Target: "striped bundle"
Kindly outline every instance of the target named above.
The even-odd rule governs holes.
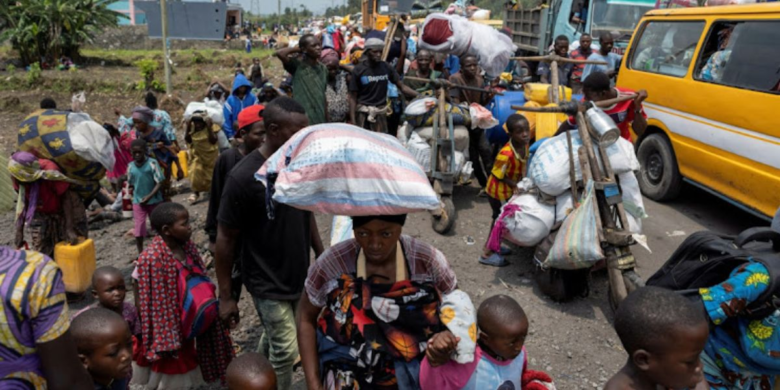
[[[273,218],[273,201],[306,210],[323,213],[349,216],[394,215],[424,210],[431,210],[440,207],[440,202],[423,170],[406,149],[393,137],[368,131],[347,124],[322,124],[308,127],[298,132],[273,155],[268,160],[254,176],[265,184],[269,218]]]

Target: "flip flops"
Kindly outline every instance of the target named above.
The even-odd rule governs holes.
[[[509,265],[509,262],[498,253],[493,253],[490,257],[479,256],[479,263],[490,266],[499,267],[503,267]]]

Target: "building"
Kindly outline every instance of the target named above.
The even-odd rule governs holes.
[[[123,14],[125,17],[119,19],[119,25],[127,25],[146,24],[146,17],[144,12],[136,7],[135,6],[135,0],[121,0],[108,4],[109,9]]]
[[[219,1],[215,2],[193,1],[178,1],[167,0],[168,39],[224,40],[227,32],[231,34],[235,31],[235,26],[241,26],[243,9],[239,4]],[[137,14],[140,10],[144,15],[144,23],[148,24],[148,33],[150,38],[162,38],[160,0],[154,1],[126,0],[125,2],[133,1],[127,7],[130,16],[129,7],[134,6]],[[140,24],[137,17],[135,23]]]

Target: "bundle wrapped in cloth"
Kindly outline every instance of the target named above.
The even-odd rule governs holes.
[[[54,110],[40,110],[34,112],[22,121],[19,127],[17,139],[17,147],[19,151],[28,152],[36,157],[53,161],[61,170],[64,175],[78,184],[74,184],[72,188],[84,199],[92,199],[100,189],[99,182],[105,175],[107,169],[112,170],[115,162],[114,145],[107,130],[91,119],[88,114]]]
[[[424,210],[432,210],[440,208],[440,202],[425,173],[412,155],[392,136],[371,132],[348,124],[323,124],[308,127],[298,132],[273,155],[268,159],[254,177],[266,186],[266,199],[269,218],[273,218],[273,201],[301,209],[322,213],[349,216],[382,215],[395,215]]]
[[[516,46],[512,42],[510,38],[489,26],[470,21],[460,16],[441,13],[427,15],[420,35],[419,44],[420,49],[459,56],[469,53],[475,55],[479,58],[479,65],[490,77],[498,77],[505,69],[516,50]]]

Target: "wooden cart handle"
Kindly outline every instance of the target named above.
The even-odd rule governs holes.
[[[550,62],[554,61],[566,63],[579,64],[609,65],[608,63],[603,61],[579,60],[563,57],[556,55],[548,55],[546,56],[539,56],[517,57],[512,57],[509,59],[515,60],[543,62]]]

